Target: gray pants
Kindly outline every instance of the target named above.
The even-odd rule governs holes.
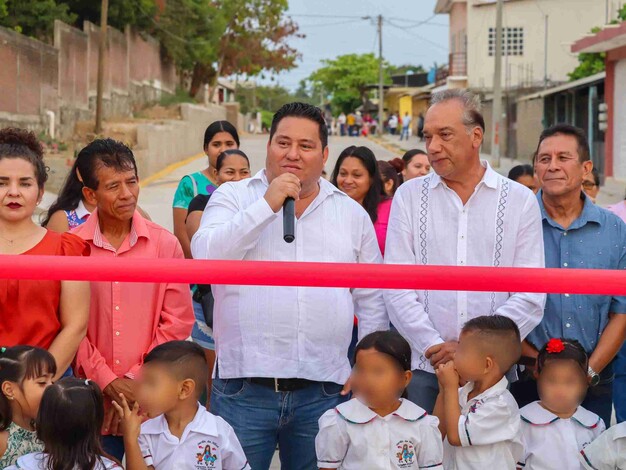
[[[407,388],[408,399],[424,409],[427,413],[432,414],[433,412],[437,396],[439,391],[438,382],[435,374],[420,370],[414,370],[411,382]]]

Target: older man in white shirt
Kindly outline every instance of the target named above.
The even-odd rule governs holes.
[[[394,197],[388,228],[384,262],[391,264],[512,267],[544,267],[542,223],[537,199],[530,190],[498,174],[485,162],[480,160],[479,151],[483,140],[484,124],[478,97],[464,90],[447,90],[434,95],[425,119],[424,133],[428,155],[434,173],[408,182],[401,186]],[[545,300],[545,294],[450,291],[390,290],[385,296],[391,322],[412,345],[414,377],[408,391],[409,398],[431,413],[439,390],[434,368],[453,359],[461,329],[468,320],[481,315],[500,314],[515,320],[523,338],[541,321]]]
[[[218,360],[211,398],[212,411],[232,424],[253,469],[268,469],[278,442],[283,469],[308,469],[316,467],[315,442],[320,415],[341,403],[349,387],[342,391],[351,373],[347,355],[355,313],[358,317],[360,336],[389,326],[382,293],[378,290],[225,285],[213,287],[215,299],[214,330]],[[363,207],[320,177],[328,155],[326,123],[319,109],[302,103],[292,103],[282,107],[274,116],[267,151],[266,168],[250,179],[222,185],[211,197],[191,246],[194,258],[246,260],[362,263],[382,263],[372,223]],[[288,196],[296,200],[295,241],[290,245],[283,240],[282,205]]]

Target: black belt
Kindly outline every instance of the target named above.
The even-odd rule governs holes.
[[[247,380],[251,383],[274,389],[275,392],[290,392],[300,390],[315,384],[320,383],[318,382],[300,378],[288,379],[266,378],[248,378]]]

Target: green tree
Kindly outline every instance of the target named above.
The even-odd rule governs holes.
[[[73,23],[76,17],[70,10],[67,2],[63,2],[54,0],[0,0],[0,25],[31,37],[47,42],[52,42],[54,27],[54,21],[57,19],[69,23]]]
[[[360,105],[365,103],[369,96],[369,89],[378,82],[378,60],[373,53],[366,54],[351,54],[340,56],[334,59],[323,61],[324,66],[312,73],[308,79],[314,88],[321,88],[331,96],[331,103],[335,111],[351,112]],[[385,83],[389,83],[388,65],[384,63],[385,71]]]
[[[411,72],[415,74],[421,73],[425,73],[426,71],[422,65],[416,65],[404,64],[406,65],[396,66],[392,65],[388,67],[388,72],[390,76],[397,75],[404,75],[408,72]]]
[[[294,67],[299,54],[286,43],[288,39],[298,35],[298,26],[286,16],[288,0],[167,0],[164,10],[158,14],[153,31],[183,73],[190,77],[190,95],[195,96],[204,84],[210,84],[212,94],[218,77],[234,75],[256,76],[264,72],[274,73]]]
[[[160,11],[149,32],[159,39],[167,55],[173,59],[182,77],[191,75],[197,64],[212,64],[217,60],[219,39],[225,28],[226,23],[217,6],[206,0],[167,0],[164,10]],[[190,95],[194,97],[203,83],[197,83],[192,86]]]
[[[579,65],[568,75],[571,81],[576,80],[599,73],[605,70],[605,61],[606,53],[580,53],[578,56]],[[626,21],[626,5],[623,5],[618,12],[618,17],[620,21]],[[591,30],[592,33],[598,33],[602,28],[596,27]],[[619,21],[612,21],[612,23],[616,23]]]
[[[298,33],[298,25],[285,15],[288,8],[288,0],[214,0],[213,5],[217,7],[225,26],[219,40],[216,63],[196,63],[192,79],[191,92],[201,83],[210,83],[212,95],[215,90],[215,84],[219,76],[242,75],[253,77],[265,72],[276,73],[293,68],[300,54],[288,44],[288,40],[294,37],[304,37]]]
[[[143,30],[151,29],[157,10],[155,0],[109,0],[108,17],[108,24],[115,28],[123,31],[126,25],[132,26]],[[89,21],[98,25],[100,24],[101,5],[101,0],[64,0],[71,10],[76,16],[75,24],[80,30],[84,21]]]
[[[244,86],[238,85],[236,91],[236,97],[241,106],[242,113],[255,112],[259,110],[267,110],[273,112],[285,104],[296,100],[295,96],[287,89],[279,85],[267,86],[268,85],[252,86]]]

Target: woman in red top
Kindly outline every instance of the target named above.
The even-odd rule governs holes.
[[[31,345],[47,349],[56,360],[58,375],[62,375],[69,367],[86,332],[89,312],[89,286],[88,282],[11,280],[0,279],[0,346]],[[0,255],[34,255],[89,256],[88,244],[75,235],[55,233],[36,225],[33,220],[33,214],[43,195],[47,174],[43,159],[43,148],[33,133],[19,129],[8,128],[0,130]]]

